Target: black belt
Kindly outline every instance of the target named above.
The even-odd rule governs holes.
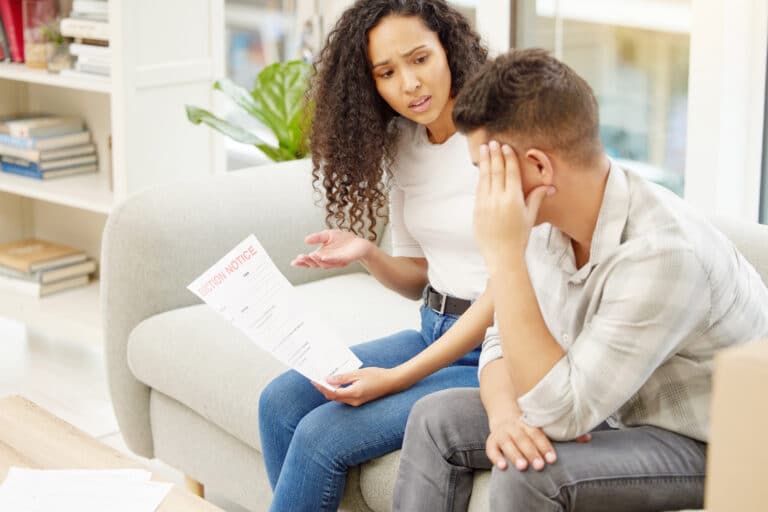
[[[427,307],[440,314],[462,315],[471,305],[472,301],[451,296],[437,291],[429,285],[428,287],[425,302]]]

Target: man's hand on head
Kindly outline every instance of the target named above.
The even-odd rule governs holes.
[[[525,197],[523,192],[519,160],[514,150],[508,145],[501,146],[495,141],[490,141],[488,145],[481,145],[478,165],[480,174],[477,190],[474,214],[474,226],[475,238],[490,270],[509,261],[513,258],[523,258],[531,230],[535,224],[539,209],[543,199],[554,191],[553,187],[542,186],[534,188]]]

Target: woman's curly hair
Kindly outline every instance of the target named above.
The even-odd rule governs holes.
[[[326,221],[329,226],[350,230],[359,236],[375,241],[377,218],[386,218],[387,190],[397,134],[392,121],[398,115],[378,94],[368,56],[368,33],[387,15],[418,16],[430,30],[436,33],[446,53],[452,79],[450,97],[455,97],[468,79],[487,59],[487,51],[465,17],[442,0],[359,0],[344,12],[329,35],[319,58],[308,94],[314,105],[310,144],[313,166],[313,185],[318,192],[324,192],[326,201]]]

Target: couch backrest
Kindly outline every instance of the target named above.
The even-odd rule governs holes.
[[[768,226],[755,223],[742,221],[721,217],[713,217],[711,220],[717,228],[721,230],[734,244],[737,248],[756,269],[761,276],[764,283],[768,286]]]

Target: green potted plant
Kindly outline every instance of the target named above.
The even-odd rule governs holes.
[[[194,124],[204,123],[239,142],[254,145],[273,161],[284,161],[304,158],[308,151],[308,136],[312,109],[305,99],[309,76],[312,69],[312,65],[302,61],[291,61],[282,63],[276,63],[266,67],[257,76],[254,88],[250,92],[228,79],[220,80],[214,83],[214,88],[224,93],[240,107],[271,130],[277,138],[278,146],[272,146],[250,130],[220,118],[205,109],[189,105],[186,106],[187,117]]]

